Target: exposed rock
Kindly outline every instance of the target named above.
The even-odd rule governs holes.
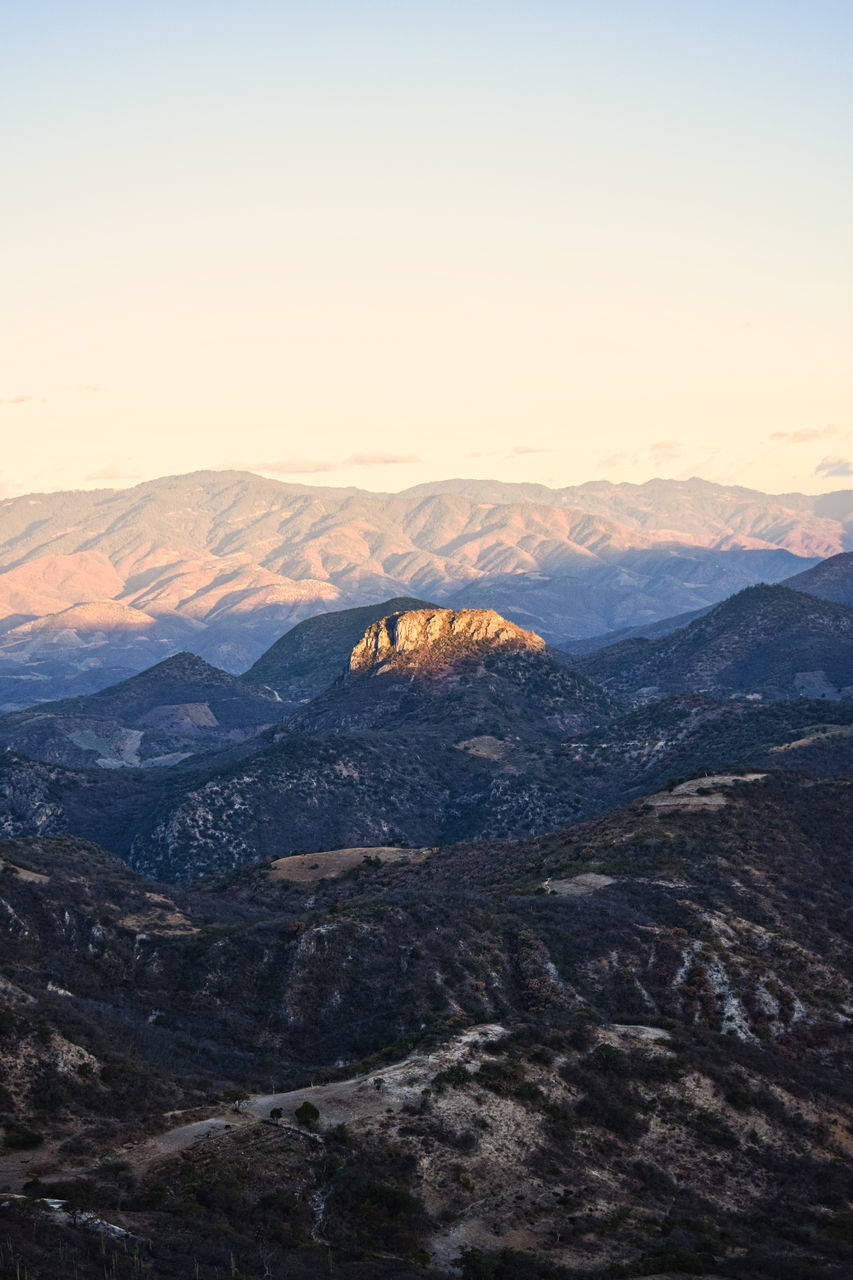
[[[350,674],[380,674],[392,671],[438,670],[464,658],[472,657],[497,648],[507,651],[543,652],[546,647],[541,637],[508,621],[492,610],[462,609],[422,609],[393,614],[369,625],[361,641],[353,648],[349,664]]]

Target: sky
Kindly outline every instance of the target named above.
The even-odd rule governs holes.
[[[390,491],[452,475],[565,484],[695,476],[777,492],[853,488],[853,165],[851,161],[853,8],[847,0],[187,0],[5,0],[0,17],[0,439],[0,496],[37,490],[123,486],[164,474],[234,466],[282,479]]]

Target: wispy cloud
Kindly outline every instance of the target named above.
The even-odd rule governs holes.
[[[395,454],[379,452],[366,452],[353,454],[340,461],[309,459],[301,457],[291,457],[275,461],[255,462],[230,462],[222,464],[222,469],[235,470],[246,470],[256,472],[269,472],[276,475],[304,475],[340,471],[348,468],[404,464],[418,462],[419,458],[412,454]]]
[[[36,398],[31,395],[16,395],[16,396],[0,398],[0,405],[14,406],[24,404],[32,401]]]
[[[88,473],[84,476],[84,481],[115,481],[139,479],[141,475],[140,471],[130,470],[126,466],[115,460],[103,467]]]
[[[335,462],[297,457],[292,457],[273,461],[249,462],[228,462],[223,464],[222,469],[231,470],[244,470],[256,472],[270,472],[283,475],[300,474],[310,474],[339,470],[339,464]]]
[[[652,465],[656,466],[674,460],[682,455],[684,451],[683,443],[673,440],[661,440],[654,443],[633,453],[619,452],[600,459],[597,465],[598,470],[607,471],[624,464],[635,466],[646,465]]]
[[[835,426],[830,425],[820,428],[810,427],[791,432],[778,431],[771,434],[770,439],[794,445],[812,442],[819,439],[837,436],[839,432]]]
[[[468,458],[506,458],[531,454],[543,454],[556,452],[553,448],[520,445],[507,449],[469,451],[464,455]]]
[[[815,468],[815,475],[821,475],[827,477],[842,477],[853,476],[853,464],[846,458],[827,456],[820,461]]]
[[[352,466],[357,467],[379,465],[391,465],[415,463],[420,460],[417,455],[411,454],[380,453],[358,453],[350,455],[340,466],[347,467]]]
[[[659,460],[673,459],[682,453],[684,447],[681,442],[672,440],[665,440],[656,442],[649,446],[647,452],[649,456]]]

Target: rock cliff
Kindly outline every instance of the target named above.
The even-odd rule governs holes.
[[[437,671],[458,661],[498,649],[511,652],[543,652],[546,647],[541,637],[508,621],[492,610],[465,609],[455,610],[437,608],[413,610],[390,615],[370,625],[352,652],[349,664],[349,673],[358,675],[396,672]]]

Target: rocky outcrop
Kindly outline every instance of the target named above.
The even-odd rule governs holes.
[[[455,610],[434,608],[407,611],[390,615],[370,625],[352,652],[348,668],[351,674],[380,674],[394,672],[436,671],[462,660],[495,650],[541,652],[547,647],[541,637],[508,621],[492,610],[465,609]]]

